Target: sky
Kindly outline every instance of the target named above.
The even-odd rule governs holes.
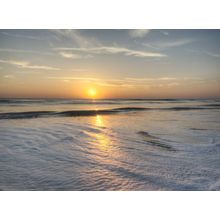
[[[112,30],[105,29],[99,30],[46,30],[0,30],[0,98],[98,98],[216,98],[220,98],[220,30],[150,30],[140,29],[126,30],[122,29]]]

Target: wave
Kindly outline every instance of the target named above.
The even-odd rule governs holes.
[[[0,99],[0,104],[24,104],[28,103],[26,104],[37,103],[41,103],[47,101],[43,99]]]
[[[163,108],[159,108],[157,109],[164,110],[169,110],[178,111],[193,110],[211,110],[220,109],[220,106],[212,106],[206,105],[208,106],[179,106],[173,107]]]
[[[136,99],[111,99],[101,100],[81,99],[70,100],[54,99],[28,99],[0,99],[0,105],[18,106],[31,105],[39,104],[44,105],[110,105],[139,104],[147,103],[154,104],[160,104],[166,102],[168,102],[168,100],[156,100]],[[178,101],[174,100],[170,100],[169,102],[182,102],[182,100]]]
[[[92,110],[80,110],[64,111],[60,112],[52,111],[41,111],[21,112],[14,112],[4,113],[0,113],[0,119],[26,119],[30,118],[47,117],[56,117],[54,116],[61,117],[88,116],[101,115],[108,114],[112,114],[116,113],[123,112],[140,111],[147,110],[147,108],[129,107],[125,108],[118,108],[112,109]]]
[[[57,104],[94,104],[98,105],[105,104],[121,104],[125,103],[129,104],[134,103],[152,103],[150,104],[156,103],[154,104],[161,103],[169,103],[167,102],[174,103],[180,103],[197,101],[204,102],[209,102],[211,101],[218,102],[214,100],[196,99],[99,99],[95,100],[87,99],[0,99],[0,105],[18,105],[37,104],[46,104],[50,105]]]
[[[136,112],[142,111],[157,110],[165,110],[176,111],[197,110],[205,110],[220,109],[220,107],[215,106],[217,107],[180,107],[160,108],[154,108],[134,107],[126,107],[109,109],[93,110],[75,110],[56,112],[58,111],[40,111],[20,112],[12,112],[0,113],[0,120],[3,119],[27,119],[31,118],[48,117],[69,117],[90,116],[100,115],[115,114],[119,113]]]
[[[190,130],[201,131],[205,131],[209,129],[201,128],[190,128]]]
[[[208,104],[203,106],[205,106],[218,107],[220,107],[220,103],[216,103],[218,104]]]
[[[159,147],[159,148],[168,150],[172,151],[176,151],[173,147],[169,145],[163,140],[158,137],[151,135],[147,132],[143,131],[140,131],[136,133],[141,136],[144,141],[152,146]]]

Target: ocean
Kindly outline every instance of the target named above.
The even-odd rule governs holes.
[[[212,99],[114,99],[101,100],[41,99],[0,99],[0,190],[70,190],[75,191],[120,190],[131,191],[142,190],[146,191],[151,190],[180,190],[220,190],[220,101]]]

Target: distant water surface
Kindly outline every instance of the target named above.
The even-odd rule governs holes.
[[[216,100],[186,100],[181,99],[151,100],[134,99],[126,100],[119,99],[115,100],[108,100],[20,99],[0,99],[0,190],[7,190],[220,190],[220,102]]]

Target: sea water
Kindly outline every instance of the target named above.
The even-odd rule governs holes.
[[[216,100],[188,100],[184,99],[148,100],[139,99],[96,100],[32,99],[0,99],[0,190],[7,190],[220,190],[220,102]]]

